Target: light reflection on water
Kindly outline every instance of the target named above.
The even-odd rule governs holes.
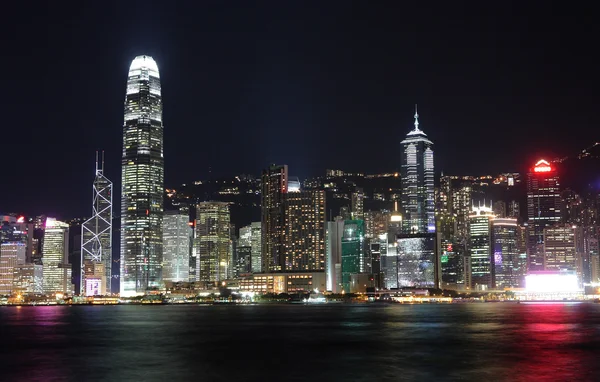
[[[217,381],[246,380],[320,380],[335,381],[420,380],[560,381],[565,380],[595,380],[600,371],[596,358],[600,351],[600,305],[591,304],[565,305],[495,304],[365,306],[336,304],[313,306],[291,305],[245,306],[65,306],[0,308],[0,326],[3,344],[0,355],[7,366],[1,369],[0,380],[26,381],[31,380],[117,380],[170,381],[189,380]]]

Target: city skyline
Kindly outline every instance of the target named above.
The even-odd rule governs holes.
[[[363,143],[362,135],[396,141],[410,130],[413,103],[420,104],[422,122],[436,146],[437,170],[457,174],[525,170],[522,165],[540,157],[552,157],[573,154],[597,140],[594,130],[600,119],[595,111],[597,74],[588,56],[591,36],[597,27],[590,18],[550,5],[541,10],[526,3],[516,13],[510,4],[497,5],[493,15],[479,8],[455,3],[437,6],[396,4],[378,5],[289,4],[218,6],[183,4],[179,9],[162,3],[150,8],[134,2],[124,6],[137,12],[118,11],[110,4],[42,7],[30,11],[30,32],[20,34],[8,48],[16,59],[5,62],[10,73],[4,94],[7,125],[21,128],[3,130],[3,138],[14,144],[5,147],[4,154],[35,170],[42,165],[41,158],[52,157],[58,171],[33,177],[20,171],[6,174],[4,180],[13,186],[0,189],[0,210],[77,216],[87,211],[88,201],[81,191],[67,196],[60,187],[40,190],[39,184],[52,183],[83,191],[91,181],[83,175],[93,162],[74,158],[88,158],[97,148],[106,150],[108,175],[119,189],[118,167],[121,89],[131,57],[141,54],[154,56],[166,74],[162,80],[167,97],[165,108],[167,158],[166,184],[172,187],[198,179],[218,177],[257,172],[269,163],[287,163],[301,179],[319,174],[329,167],[372,173],[397,170],[397,145],[381,151]],[[51,57],[41,71],[43,101],[37,109],[40,113],[28,113],[30,101],[23,89],[41,87],[29,74],[40,55]],[[68,48],[31,40],[36,32],[71,42]],[[477,143],[493,133],[505,145],[492,151]],[[272,137],[279,131],[296,138],[280,146]],[[98,20],[112,20],[111,29],[93,29]],[[88,57],[94,57],[94,81],[88,81]],[[206,151],[194,149],[201,140],[213,142]],[[367,27],[359,34],[353,33],[356,18]],[[189,39],[197,39],[202,49],[189,50]],[[26,143],[20,144],[23,129],[31,132]],[[511,19],[511,28],[491,28]],[[577,134],[559,134],[569,127]],[[315,151],[314,157],[307,162],[306,153]],[[70,24],[50,20],[78,20]],[[114,15],[131,13],[125,19]],[[362,150],[364,155],[347,155]],[[265,144],[259,153],[253,148]]]

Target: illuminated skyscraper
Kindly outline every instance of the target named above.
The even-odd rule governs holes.
[[[81,279],[80,294],[86,294],[86,285],[93,285],[99,289],[99,294],[111,294],[112,244],[112,182],[103,175],[104,165],[103,153],[100,162],[96,152],[96,164],[95,177],[93,185],[93,196],[92,217],[84,222],[81,226]],[[92,282],[85,279],[96,279]]]
[[[492,287],[491,241],[491,223],[494,218],[492,207],[482,206],[474,207],[468,221],[469,231],[468,253],[470,258],[471,278],[471,287],[475,289],[482,290]]]
[[[524,282],[527,268],[526,259],[523,259],[519,250],[519,228],[516,218],[501,218],[497,217],[492,220],[491,233],[491,239],[492,271],[493,275],[492,282],[492,287],[497,289],[510,288],[519,288],[524,287]]]
[[[214,283],[226,280],[231,272],[230,268],[231,254],[231,230],[229,206],[227,202],[203,202],[198,204],[196,218],[196,231],[194,249],[197,259],[196,279],[201,282]]]
[[[545,160],[540,160],[534,166],[528,175],[527,184],[527,204],[529,233],[528,238],[528,260],[529,271],[535,271],[544,270],[544,228],[548,227],[560,222],[561,218],[561,200],[559,178],[555,167]]]
[[[262,272],[269,272],[281,271],[285,269],[285,246],[286,242],[285,233],[285,200],[288,190],[288,169],[287,165],[277,166],[273,165],[263,171],[262,176],[261,206],[262,210],[261,232],[262,236]]]
[[[164,172],[162,104],[160,80],[157,64],[150,56],[137,56],[130,66],[127,84],[123,133],[121,221],[121,259],[120,286],[121,296],[143,295],[148,288],[160,287],[162,280],[163,244],[162,235]]]
[[[42,252],[43,274],[43,292],[47,294],[56,293],[72,293],[73,289],[73,285],[71,281],[71,266],[68,262],[69,244],[69,225],[53,218],[47,218],[44,234]]]
[[[189,214],[185,212],[175,211],[168,211],[164,213],[163,238],[164,242],[163,247],[164,260],[163,281],[180,282],[189,281],[190,261],[190,244],[192,236],[192,229],[189,224]]]
[[[325,192],[321,190],[309,190],[311,191],[289,192],[285,202],[285,220],[286,238],[284,271],[320,271],[325,270]]]
[[[430,233],[435,232],[434,175],[434,165],[433,144],[423,131],[419,129],[418,114],[415,110],[414,128],[401,143],[402,147],[401,175],[402,183],[402,209],[404,217],[403,224],[403,232],[409,234]]]

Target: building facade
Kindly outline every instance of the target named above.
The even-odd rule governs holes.
[[[197,205],[196,222],[196,233],[194,241],[194,250],[196,255],[197,261],[196,275],[197,281],[208,283],[218,283],[228,279],[229,274],[232,272],[230,263],[232,259],[230,211],[229,210],[229,204],[225,202],[202,202]]]
[[[306,271],[325,271],[325,192],[321,190],[308,190],[310,191],[288,192],[285,201],[285,259],[283,271],[289,272]]]
[[[544,160],[540,160],[533,167],[528,174],[527,185],[527,202],[528,224],[529,231],[528,236],[528,267],[529,271],[537,271],[544,270],[544,229],[549,226],[559,223],[561,219],[561,201],[559,177],[556,168],[548,162]]]
[[[495,218],[492,207],[481,206],[473,207],[472,212],[469,216],[468,224],[469,228],[469,235],[468,248],[470,263],[470,279],[471,283],[470,287],[476,290],[484,290],[492,287],[491,241],[491,222]]]
[[[286,225],[285,216],[285,200],[288,190],[288,165],[272,166],[262,172],[261,205],[261,223],[262,267],[263,272],[273,272],[285,270],[285,246],[286,242],[285,229]]]
[[[89,272],[85,273],[85,269],[94,268],[102,269],[102,273],[95,270],[91,272],[100,284],[101,295],[111,294],[112,264],[112,182],[104,176],[104,153],[100,159],[97,151],[96,156],[96,162],[95,177],[93,185],[92,217],[85,221],[81,226],[81,265],[82,269],[81,273],[80,294],[85,294],[86,276],[90,276]]]
[[[401,174],[402,184],[402,193],[403,231],[407,234],[414,234],[435,232],[435,225],[434,176],[434,161],[433,144],[423,131],[419,129],[418,113],[415,112],[414,128],[401,143],[402,149]]]
[[[527,272],[526,258],[522,257],[518,241],[519,229],[516,218],[499,218],[497,217],[492,220],[491,233],[491,248],[493,262],[492,267],[492,288],[500,289],[507,288],[520,288],[524,287],[525,276]]]
[[[123,134],[121,220],[120,288],[121,296],[143,295],[148,289],[159,288],[162,284],[163,240],[162,235],[164,179],[162,101],[159,71],[156,62],[149,56],[138,56],[132,61],[129,71],[126,92]]]
[[[189,222],[189,214],[185,212],[175,211],[168,211],[164,213],[163,228],[163,280],[173,282],[185,282],[189,281],[191,241],[193,232]]]
[[[69,225],[48,216],[45,227],[42,250],[43,276],[43,293],[48,294],[58,293],[71,294],[73,291],[73,286],[71,278],[71,265],[68,261],[69,247]]]

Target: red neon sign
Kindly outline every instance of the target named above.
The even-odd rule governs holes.
[[[545,172],[549,172],[553,171],[553,169],[548,162],[542,159],[536,163],[533,169],[534,172],[538,173]]]

